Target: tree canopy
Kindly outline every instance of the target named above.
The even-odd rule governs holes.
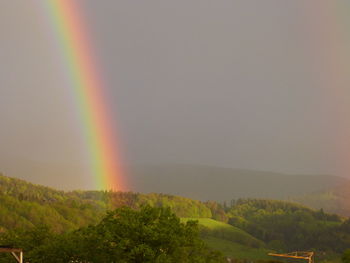
[[[55,234],[42,227],[38,227],[20,235],[13,233],[7,235],[2,241],[15,246],[21,246],[26,252],[26,260],[30,262],[50,262],[54,263],[65,262],[167,262],[223,262],[223,257],[218,253],[207,248],[199,236],[197,223],[193,221],[181,223],[179,218],[167,208],[159,208],[144,206],[139,211],[127,207],[119,208],[109,213],[96,225],[86,227],[64,234]],[[25,239],[20,239],[19,236],[25,236]]]

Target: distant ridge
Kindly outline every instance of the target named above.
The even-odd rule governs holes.
[[[350,189],[350,180],[341,177],[326,175],[295,175],[245,169],[222,168],[213,166],[181,164],[169,164],[167,165],[141,165],[129,167],[128,179],[132,188],[130,190],[134,192],[147,193],[161,193],[180,196],[203,201],[211,200],[221,202],[241,198],[266,198],[270,199],[287,200],[300,203],[316,209],[322,208],[326,211],[350,217]],[[47,191],[42,185],[67,190],[82,189],[80,190],[92,189],[80,165],[67,165],[26,161],[21,160],[16,164],[15,160],[8,160],[0,164],[0,173],[4,170],[6,175],[14,176],[38,184],[39,192],[49,193],[55,193],[54,196],[64,196],[64,192],[55,190]],[[20,185],[28,184],[24,180]]]
[[[341,215],[349,217],[350,215],[350,182],[347,182],[340,185],[331,186],[323,190],[310,193],[292,198],[289,201],[297,202],[316,209],[322,209],[327,212],[331,213],[335,213]]]
[[[286,199],[297,196],[304,195],[345,184],[350,184],[349,180],[340,177],[327,175],[294,175],[270,172],[239,169],[213,167],[209,166],[191,165],[141,165],[130,168],[130,180],[133,187],[132,191],[136,191],[145,193],[154,192],[160,192],[177,195],[204,201],[210,200],[221,201],[228,201],[239,198],[257,198]]]

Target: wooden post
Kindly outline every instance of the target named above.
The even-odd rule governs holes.
[[[2,247],[0,245],[0,254],[1,252],[6,253],[11,253],[18,263],[23,263],[23,250],[21,249],[16,248]]]
[[[290,258],[303,259],[308,260],[308,263],[314,263],[313,256],[314,258],[314,252],[312,252],[306,251],[308,252],[301,251],[298,251],[294,252],[280,254],[272,253],[268,253],[268,255],[273,256],[279,257]]]

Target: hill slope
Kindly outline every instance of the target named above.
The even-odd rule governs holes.
[[[196,220],[201,227],[201,234],[202,238],[209,247],[215,250],[221,251],[225,256],[237,259],[250,259],[248,260],[267,259],[265,260],[271,259],[267,254],[272,250],[267,249],[264,243],[249,234],[241,229],[225,223],[211,219],[207,218],[182,218],[181,221]]]
[[[198,218],[200,219],[192,218],[182,218],[182,221],[194,220],[198,221],[199,225],[203,227],[201,230],[203,237],[214,237],[241,244],[246,246],[251,247],[257,248],[264,247],[264,243],[252,236],[246,232],[238,228],[228,224],[208,218]]]
[[[236,242],[232,242],[225,239],[219,238],[212,236],[203,237],[204,242],[211,248],[215,250],[221,251],[224,256],[234,259],[255,260],[272,260],[271,256],[268,256],[268,253],[273,251],[265,248],[253,248],[248,246],[242,245]]]
[[[325,211],[329,213],[335,213],[340,215],[350,217],[350,183],[346,182],[344,184],[327,188],[327,189],[319,191],[315,191],[315,192],[302,195],[292,198],[290,200],[306,205],[315,209],[321,209],[321,208]]]
[[[170,207],[178,216],[197,217],[212,217],[211,209],[201,202],[182,197],[159,194],[142,194],[132,193],[93,191],[75,191],[69,192],[59,191],[48,187],[32,184],[25,181],[0,175],[0,231],[19,227],[26,228],[41,225],[48,225],[58,232],[65,231],[90,224],[96,223],[100,220],[107,210],[122,206],[129,206],[135,208],[145,205]]]

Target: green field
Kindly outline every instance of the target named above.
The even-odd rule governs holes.
[[[238,243],[214,237],[207,236],[209,237],[204,237],[203,239],[208,246],[213,249],[221,251],[225,256],[236,259],[262,260],[268,260],[275,259],[270,256],[266,255],[272,251],[264,248],[251,248],[247,246],[242,245]]]
[[[266,249],[264,243],[242,230],[238,228],[222,222],[207,218],[181,218],[182,222],[185,222],[189,220],[199,221],[198,222],[201,227],[202,237],[206,244],[213,249],[221,251],[225,256],[237,259],[248,259],[252,260],[261,259],[272,259],[266,254],[271,251]]]
[[[238,243],[249,247],[256,248],[260,248],[265,246],[263,242],[259,240],[242,230],[238,228],[228,224],[208,218],[182,218],[181,220],[184,222],[190,220],[198,221],[198,222],[201,227],[201,232],[203,237],[210,236]]]

